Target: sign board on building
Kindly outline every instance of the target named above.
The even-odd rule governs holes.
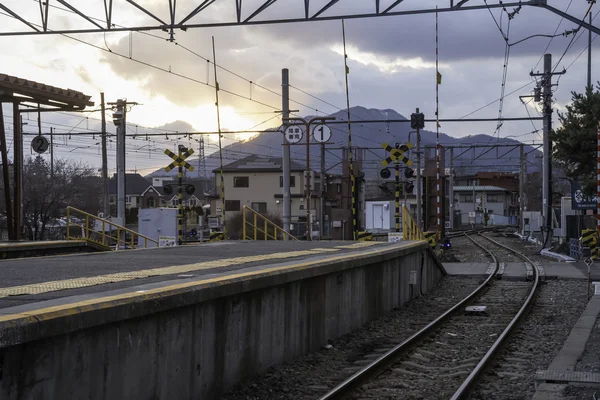
[[[220,218],[218,217],[208,217],[208,224],[210,229],[218,229],[220,226]]]
[[[177,244],[177,238],[174,236],[159,236],[159,247],[169,247],[176,246]]]
[[[388,242],[391,243],[397,243],[402,241],[402,233],[400,232],[389,232],[388,235]]]
[[[575,210],[579,210],[596,209],[597,205],[597,198],[595,195],[594,197],[584,196],[581,186],[578,181],[572,181],[571,187],[572,209]]]
[[[342,221],[334,221],[336,220],[332,221],[334,229],[335,228],[341,228],[342,226]]]

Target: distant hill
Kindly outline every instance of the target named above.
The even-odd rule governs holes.
[[[380,145],[385,142],[393,146],[396,142],[405,143],[409,140],[410,123],[385,123],[386,119],[407,120],[404,116],[391,109],[381,110],[357,106],[350,109],[352,125],[352,146],[366,148],[363,166],[367,177],[375,178],[382,167],[381,160],[387,156]],[[494,149],[479,147],[468,151],[455,161],[455,169],[458,176],[471,174],[480,171],[519,171],[519,148],[502,147]],[[277,157],[281,156],[282,133],[274,131],[266,131],[245,142],[239,142],[223,148],[224,165],[252,154]],[[337,123],[347,121],[347,110],[330,115],[336,118],[336,123],[331,124],[332,138],[327,145],[326,166],[329,172],[340,173],[342,152],[341,147],[347,147],[348,139],[347,123]],[[517,145],[521,143],[512,139],[498,139],[485,134],[456,138],[440,132],[440,144],[444,146],[500,144]],[[529,172],[540,171],[540,157],[542,153],[526,145]],[[219,167],[219,153],[215,152],[207,157],[206,162],[207,176],[213,176],[212,171]],[[421,146],[434,146],[436,141],[436,132],[421,130]],[[297,145],[291,147],[292,159],[305,164],[305,145]],[[312,145],[310,151],[312,169],[319,169],[319,146]],[[381,120],[382,122],[360,124],[360,120]],[[153,172],[150,176],[165,175],[164,169]],[[458,157],[464,150],[455,149],[454,156]],[[449,167],[449,152],[446,152],[446,167]],[[197,168],[198,162],[197,158],[189,161]],[[415,132],[410,137],[412,143],[416,143]],[[175,169],[171,174],[177,174]]]

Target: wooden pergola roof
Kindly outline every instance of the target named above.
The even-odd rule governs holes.
[[[57,110],[83,110],[88,106],[92,106],[95,104],[90,101],[91,96],[87,96],[81,92],[70,89],[63,89],[29,80],[24,79],[4,74],[0,74],[0,101],[5,102],[17,102],[39,104],[56,107]]]

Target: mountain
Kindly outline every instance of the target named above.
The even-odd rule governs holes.
[[[392,109],[380,110],[357,106],[350,109],[352,125],[352,146],[364,148],[363,168],[368,179],[377,177],[382,166],[381,161],[388,155],[382,147],[384,142],[392,146],[396,143],[405,143],[409,141],[416,144],[416,135],[408,122],[386,124],[386,120],[408,120],[403,116]],[[469,149],[454,149],[455,169],[458,176],[472,174],[479,171],[492,171],[519,172],[519,147],[504,147],[490,148],[485,145],[517,145],[522,144],[514,139],[497,138],[482,134],[460,138],[456,138],[440,132],[440,145],[445,146],[482,146]],[[252,154],[276,157],[281,157],[282,133],[271,130],[260,134],[247,141],[233,144],[223,148],[223,161],[224,165]],[[347,110],[330,115],[337,120],[329,122],[332,132],[332,137],[326,147],[326,167],[330,173],[341,173],[342,147],[347,147],[348,141]],[[541,166],[540,160],[541,152],[530,146],[525,146],[529,172],[539,171]],[[306,148],[304,138],[301,143],[291,147],[292,160],[305,164],[306,156]],[[421,147],[435,146],[437,133],[427,130],[421,130]],[[215,152],[206,157],[206,168],[208,177],[212,176],[212,170],[219,168],[219,153]],[[311,168],[318,170],[320,165],[320,145],[310,145]],[[425,149],[425,158],[434,157],[434,149]],[[165,175],[164,169],[153,172],[150,176]],[[450,152],[446,149],[446,167],[449,167]],[[198,159],[188,161],[197,168]],[[360,123],[368,120],[381,122]],[[176,174],[175,170],[170,174]]]

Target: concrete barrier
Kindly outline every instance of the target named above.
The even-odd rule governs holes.
[[[410,242],[388,247],[269,266],[259,272],[243,272],[229,277],[146,285],[133,292],[129,289],[96,295],[86,295],[64,301],[54,300],[41,309],[23,306],[0,310],[0,399],[14,400],[21,399],[212,399],[239,382],[262,372],[270,367],[318,349],[332,339],[351,331],[420,295],[419,285],[410,287],[410,270],[416,270],[422,293],[429,291],[445,274],[443,267],[432,254],[426,242]]]

